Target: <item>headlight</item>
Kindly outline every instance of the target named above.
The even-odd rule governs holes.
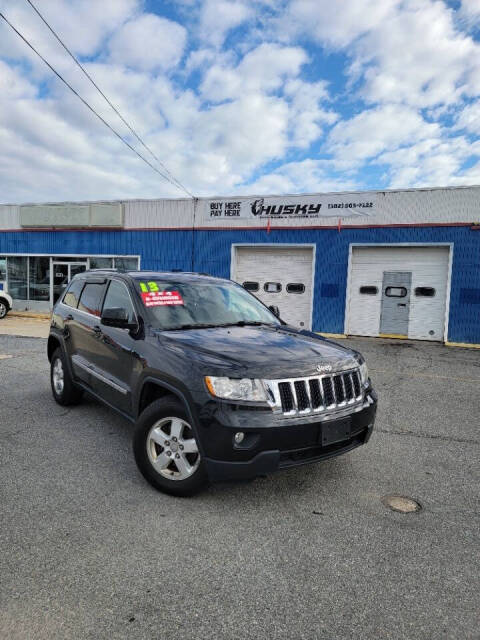
[[[368,369],[366,363],[367,362],[364,362],[360,364],[360,371],[361,381],[364,386],[367,383],[368,379]]]
[[[206,376],[205,380],[208,390],[214,397],[231,400],[241,400],[263,402],[267,401],[266,393],[263,385],[261,381],[257,379],[233,379],[226,377],[218,377]]]

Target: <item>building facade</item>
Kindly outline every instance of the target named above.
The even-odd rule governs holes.
[[[372,192],[219,198],[142,200],[107,202],[0,206],[0,287],[8,288],[17,309],[49,310],[74,274],[84,269],[110,267],[134,269],[197,271],[237,280],[266,303],[279,306],[282,317],[291,324],[324,333],[375,336],[389,336],[474,345],[480,344],[480,186]]]

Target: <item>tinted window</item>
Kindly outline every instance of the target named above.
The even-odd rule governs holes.
[[[70,285],[63,299],[63,303],[71,307],[77,308],[80,295],[84,282],[84,280],[73,280]]]
[[[130,270],[138,270],[138,258],[114,258],[114,267],[118,269],[127,271]]]
[[[100,316],[100,312],[104,288],[104,284],[87,283],[82,292],[78,306],[78,309],[97,316]]]
[[[305,292],[305,285],[301,283],[290,283],[286,285],[286,289],[287,293],[290,293],[301,294]]]
[[[281,291],[283,286],[279,283],[275,282],[268,282],[264,284],[264,290],[269,293],[276,293]]]
[[[90,257],[90,269],[101,269],[112,268],[113,263],[113,259],[111,258],[97,257]]]
[[[111,280],[104,302],[103,310],[110,309],[125,309],[128,313],[129,322],[131,323],[135,322],[135,311],[130,296],[126,287],[122,282]]]
[[[418,287],[416,288],[415,289],[415,294],[416,296],[427,297],[434,297],[435,295],[435,289],[430,287]]]
[[[391,287],[387,287],[385,291],[385,295],[389,297],[406,297],[407,293],[407,289],[404,287],[395,287],[389,286]]]
[[[361,286],[359,290],[360,294],[371,295],[376,295],[378,292],[378,288],[375,286]]]
[[[244,284],[242,285],[246,290],[251,291],[258,291],[259,289],[259,282],[247,281],[242,283]]]

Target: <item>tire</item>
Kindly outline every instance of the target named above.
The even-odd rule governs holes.
[[[3,319],[7,314],[9,310],[9,307],[7,303],[4,299],[0,299],[0,319]]]
[[[57,348],[52,356],[50,378],[53,397],[58,404],[64,406],[74,405],[80,402],[84,391],[75,385],[69,373],[63,353],[61,349]]]
[[[208,478],[204,463],[199,452],[195,436],[190,424],[190,419],[182,403],[173,396],[168,396],[153,402],[140,414],[134,434],[133,443],[134,455],[138,468],[147,481],[158,490],[171,495],[187,497],[198,493],[208,485]]]

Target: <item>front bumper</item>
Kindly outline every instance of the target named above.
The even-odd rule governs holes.
[[[377,403],[376,396],[372,389],[370,393],[370,402],[360,411],[348,416],[349,422],[348,431],[342,439],[324,444],[324,436],[327,429],[331,434],[337,428],[345,424],[345,417],[331,419],[327,421],[302,423],[297,422],[286,425],[273,424],[260,429],[242,429],[246,434],[246,440],[253,441],[253,446],[246,448],[232,446],[233,427],[223,427],[221,431],[228,430],[229,448],[222,453],[217,446],[213,456],[204,456],[209,477],[212,482],[219,482],[233,480],[246,480],[270,473],[280,469],[312,463],[345,453],[368,442],[373,430]],[[213,430],[218,432],[220,424]]]

